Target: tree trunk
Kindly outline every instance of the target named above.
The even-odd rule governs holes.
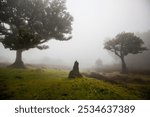
[[[122,65],[122,73],[127,73],[127,69],[126,64],[124,58],[125,57],[121,57]]]
[[[21,68],[25,68],[25,66],[22,60],[22,52],[24,51],[20,50],[17,50],[16,53],[16,58],[15,62],[9,67]]]

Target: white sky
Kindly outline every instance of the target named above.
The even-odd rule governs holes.
[[[67,0],[67,6],[68,10],[74,18],[73,27],[73,38],[68,41],[60,41],[50,40],[48,44],[51,47],[47,50],[40,50],[34,49],[27,51],[23,53],[23,58],[24,62],[28,63],[32,61],[33,63],[44,58],[52,58],[48,62],[50,63],[57,59],[57,64],[62,64],[62,61],[72,66],[74,61],[77,60],[79,61],[81,67],[90,67],[95,64],[95,61],[100,58],[105,64],[109,64],[114,62],[113,58],[109,55],[107,51],[103,49],[104,40],[108,37],[112,38],[117,34],[123,31],[138,32],[142,32],[150,30],[150,0]],[[12,62],[15,58],[15,52],[4,49],[1,44],[0,54],[0,58],[5,58],[4,62],[7,60]]]

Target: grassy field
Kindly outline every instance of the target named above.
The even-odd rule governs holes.
[[[138,75],[130,75],[126,76],[116,75],[110,74],[111,78],[118,77],[118,79],[125,77],[127,77],[127,80],[120,80],[120,82],[116,82],[114,83],[107,81],[99,80],[94,78],[84,77],[85,78],[69,79],[67,78],[68,74],[68,71],[61,70],[55,69],[18,69],[4,68],[0,68],[0,99],[38,99],[42,100],[49,99],[93,99],[99,100],[102,99],[150,99],[150,80],[149,76],[143,76],[145,75],[140,76],[140,80]]]

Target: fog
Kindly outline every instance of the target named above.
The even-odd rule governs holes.
[[[107,50],[104,50],[104,43],[107,38],[111,38],[115,37],[119,33],[124,31],[127,32],[142,33],[150,30],[150,0],[67,0],[67,7],[70,14],[74,17],[73,26],[72,39],[68,41],[61,41],[51,40],[47,43],[50,48],[46,50],[31,49],[23,53],[23,61],[26,63],[45,64],[56,65],[60,65],[73,66],[74,60],[78,60],[81,68],[88,68],[94,66],[96,61],[100,59],[104,65],[114,64],[119,62],[119,60],[114,58]],[[0,62],[13,62],[15,59],[15,51],[10,51],[9,49],[5,49],[0,43]]]

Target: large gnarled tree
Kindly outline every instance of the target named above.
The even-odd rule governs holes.
[[[48,48],[48,46],[43,44],[51,39],[54,39],[62,41],[71,39],[72,24],[73,18],[67,11],[66,6],[66,0],[0,0],[0,42],[5,46],[3,47],[8,48],[11,50],[15,50],[16,52],[16,59],[14,63],[11,65],[14,67],[21,68],[25,68],[24,64],[22,60],[22,53],[23,51],[31,49],[31,48],[46,49]]]
[[[148,49],[142,45],[144,45],[144,42],[138,37],[133,34],[135,33],[130,33],[130,32],[128,33],[124,32],[119,34],[115,37],[115,38],[106,42],[105,41],[105,45],[104,48],[110,51],[115,53],[115,55],[116,55],[121,59],[122,65],[122,73],[127,73],[127,69],[126,64],[124,59],[126,55],[127,56],[129,54],[136,54],[141,53],[146,50]]]

